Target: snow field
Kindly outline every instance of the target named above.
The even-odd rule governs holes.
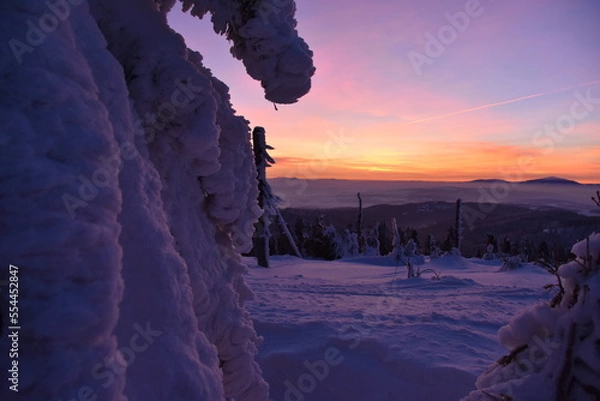
[[[406,280],[406,266],[396,268],[394,259],[382,257],[364,257],[330,262],[305,260],[289,257],[274,257],[271,269],[254,268],[252,258],[245,259],[251,268],[247,279],[257,298],[247,305],[259,335],[265,337],[257,359],[271,388],[271,401],[335,400],[459,400],[474,388],[476,377],[495,360],[509,352],[498,343],[498,330],[516,314],[528,306],[551,297],[542,285],[552,282],[553,277],[541,269],[529,265],[515,271],[498,271],[502,261],[486,261],[453,257],[439,258],[420,267],[434,269],[443,277],[435,281],[432,274],[426,272],[423,277]]]

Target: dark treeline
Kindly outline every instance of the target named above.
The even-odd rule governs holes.
[[[531,209],[523,206],[498,204],[492,211],[484,215],[478,214],[474,217],[471,212],[477,209],[477,204],[464,203],[462,237],[460,245],[461,254],[466,257],[483,257],[491,244],[496,255],[526,255],[529,262],[541,258],[557,262],[563,262],[569,259],[569,252],[572,244],[600,228],[600,216],[585,216],[558,208]],[[432,252],[449,252],[456,243],[455,218],[455,204],[443,202],[397,205],[377,205],[363,209],[365,254],[388,255],[393,249],[394,234],[392,224],[393,217],[397,220],[399,245],[405,246],[412,240],[420,254],[428,255]],[[330,260],[358,254],[358,250],[352,250],[353,242],[359,238],[357,219],[358,208],[320,209],[283,209],[282,213],[295,240],[303,255],[307,257]],[[278,225],[273,223],[271,230],[273,235],[271,239],[271,254],[294,254],[287,239]]]

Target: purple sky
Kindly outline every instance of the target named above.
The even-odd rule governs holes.
[[[203,54],[206,65],[230,87],[234,107],[254,125],[264,125],[276,164],[270,171],[271,176],[293,176],[301,178],[325,178],[456,180],[483,178],[524,179],[556,174],[584,182],[600,182],[600,0],[498,1],[381,1],[373,2],[300,0],[297,4],[298,29],[315,54],[316,73],[311,92],[295,105],[275,107],[264,99],[260,84],[248,77],[242,64],[230,56],[226,39],[213,32],[207,19],[200,21],[175,9],[170,17],[171,26],[185,37],[188,46]]]

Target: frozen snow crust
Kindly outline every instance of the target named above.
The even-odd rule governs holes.
[[[247,279],[256,293],[256,301],[248,304],[256,326],[264,340],[258,360],[271,387],[271,401],[325,400],[330,401],[366,400],[389,401],[408,400],[456,401],[462,399],[470,401],[586,401],[597,400],[600,367],[598,348],[599,328],[598,265],[600,254],[600,235],[596,234],[572,247],[578,259],[559,268],[566,295],[557,298],[558,288],[545,289],[545,285],[557,282],[555,277],[530,262],[512,270],[503,269],[503,260],[487,260],[448,255],[417,263],[415,267],[423,272],[421,277],[407,279],[407,267],[388,256],[361,256],[333,261],[303,260],[287,256],[273,257],[271,269],[251,267]],[[492,361],[499,361],[486,369]]]
[[[501,270],[502,260],[467,259],[452,254],[414,265],[423,272],[421,277],[407,279],[407,267],[402,263],[396,268],[395,258],[387,256],[361,256],[333,261],[305,260],[287,256],[273,256],[271,269],[253,268],[254,260],[247,259],[251,271],[247,278],[256,295],[256,300],[248,304],[255,326],[264,339],[257,359],[270,386],[270,400],[275,401],[369,401],[458,401],[474,388],[477,376],[493,361],[508,353],[498,342],[498,330],[524,309],[552,296],[542,287],[554,278],[539,267],[528,264],[514,270]],[[431,272],[425,269],[432,269],[439,274],[440,280]]]

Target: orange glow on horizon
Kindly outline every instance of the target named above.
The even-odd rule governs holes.
[[[509,181],[518,181],[553,176],[574,180],[584,184],[600,184],[599,170],[593,167],[593,161],[600,159],[600,147],[584,149],[571,150],[580,156],[576,159],[562,158],[557,155],[548,157],[538,150],[494,146],[484,147],[480,144],[472,144],[479,152],[461,153],[441,152],[425,155],[421,161],[415,160],[409,163],[395,163],[391,161],[383,161],[379,158],[343,159],[311,158],[275,156],[276,164],[269,169],[268,174],[271,178],[281,177],[305,179],[335,179],[384,181],[407,180],[432,181],[446,181],[453,182],[480,179],[501,179]]]
[[[493,13],[485,14],[486,23],[474,24],[418,74],[407,56],[409,50],[424,52],[425,32],[439,29],[439,16],[446,11],[443,1],[439,3],[440,13],[431,13],[432,4],[417,2],[356,3],[342,7],[334,2],[304,2],[297,10],[305,10],[299,25],[314,54],[316,70],[310,92],[295,104],[275,107],[264,99],[260,83],[251,79],[240,61],[231,58],[228,43],[223,39],[219,45],[206,40],[214,34],[209,26],[205,36],[192,27],[198,22],[192,16],[179,22],[189,46],[203,52],[205,62],[230,88],[231,101],[237,111],[249,121],[251,127],[265,127],[268,143],[275,148],[270,154],[277,162],[269,171],[269,177],[321,178],[378,180],[466,181],[476,179],[501,179],[515,181],[555,176],[584,183],[600,183],[600,83],[596,8],[582,15],[580,3],[560,2],[548,8],[543,2],[513,3],[493,3]],[[575,24],[588,34],[589,41],[582,41],[567,34]],[[554,22],[533,27],[526,13]],[[365,23],[367,17],[373,22],[367,31],[355,29]],[[336,29],[329,27],[335,15]],[[521,19],[514,19],[517,8]],[[556,133],[557,126],[567,127]]]

